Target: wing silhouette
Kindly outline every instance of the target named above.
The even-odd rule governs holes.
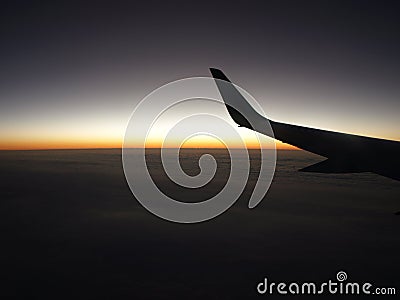
[[[400,181],[400,162],[399,158],[400,150],[400,142],[323,130],[276,122],[265,118],[255,111],[252,107],[221,70],[211,68],[210,70],[229,113],[233,120],[239,125],[269,136],[307,151],[326,157],[328,159],[307,167],[300,170],[306,172],[333,173],[348,173],[371,172]],[[266,125],[268,120],[275,135],[272,136]]]

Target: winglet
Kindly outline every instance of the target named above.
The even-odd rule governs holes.
[[[231,82],[221,70],[214,68],[210,68],[210,71],[213,77],[213,78],[226,81],[227,82]]]
[[[249,129],[257,131],[261,133],[269,136],[273,136],[270,131],[266,129],[265,122],[268,120],[262,116],[258,113],[253,108],[246,99],[237,88],[227,77],[221,70],[214,68],[210,68],[210,71],[214,79],[220,94],[224,102],[229,114],[236,124],[240,127],[245,127]]]
[[[236,93],[236,98],[242,98],[246,103],[246,101],[240,93],[234,86],[224,73],[220,70],[215,68],[210,68],[210,71],[214,79],[218,79],[216,81],[217,86],[222,97],[226,107],[231,117],[239,127],[245,127],[254,130],[254,129],[244,115],[239,111],[233,107],[232,98]],[[219,81],[221,80],[227,82],[226,84]]]

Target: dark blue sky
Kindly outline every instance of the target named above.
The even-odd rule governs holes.
[[[209,76],[208,67],[219,67],[237,84],[249,91],[260,103],[269,117],[275,120],[333,130],[400,140],[399,128],[400,96],[400,9],[396,1],[267,1],[194,2],[73,1],[4,1],[0,14],[1,29],[0,82],[0,146],[15,145],[19,147],[36,144],[57,143],[64,139],[77,144],[91,139],[120,141],[132,109],[149,92],[163,84],[180,78],[196,76]]]

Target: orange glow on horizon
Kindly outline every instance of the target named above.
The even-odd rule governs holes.
[[[67,140],[55,139],[28,139],[24,140],[20,140],[0,141],[0,150],[40,150],[63,149],[97,149],[102,148],[106,149],[115,148],[122,148],[123,143],[121,139],[88,140],[82,139],[71,139]],[[195,140],[186,141],[182,146],[182,148],[225,148],[224,144],[216,140]],[[293,146],[276,141],[276,149],[281,150],[300,150]],[[151,141],[146,143],[146,148],[161,148],[161,141]],[[248,149],[258,149],[259,145],[251,141],[245,141],[245,142]],[[179,147],[179,145],[165,145],[165,147],[170,148]],[[131,146],[140,148],[139,144]],[[240,148],[239,144],[234,148]]]
[[[28,143],[20,142],[13,142],[15,143],[0,144],[0,150],[40,150],[63,149],[91,149],[102,148],[106,149],[117,148],[122,148],[122,143],[105,142],[101,143],[97,142],[64,142],[60,143],[56,142],[41,143],[37,142]]]
[[[221,142],[217,140],[213,139],[209,139],[202,137],[203,138],[192,139],[187,141],[182,144],[181,148],[225,148],[226,146]],[[291,145],[283,143],[279,141],[275,141],[275,145],[277,150],[300,150],[300,149]],[[259,149],[260,147],[257,141],[249,139],[245,139],[245,144],[248,149]],[[161,141],[153,141],[155,140],[146,142],[146,148],[161,148],[162,146]],[[178,148],[179,144],[168,144],[163,147],[170,148]],[[233,148],[240,148],[240,144],[238,142]],[[270,147],[272,149],[272,142]]]

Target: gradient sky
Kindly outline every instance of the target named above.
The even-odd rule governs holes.
[[[400,122],[400,9],[397,1],[259,1],[233,1],[216,3],[212,1],[159,2],[109,1],[5,1],[0,12],[1,31],[0,64],[0,149],[65,148],[88,147],[120,147],[126,124],[135,105],[152,90],[170,81],[193,76],[209,76],[208,67],[221,68],[235,83],[244,88],[254,96],[271,119],[294,124],[390,139],[400,140],[399,126]]]

